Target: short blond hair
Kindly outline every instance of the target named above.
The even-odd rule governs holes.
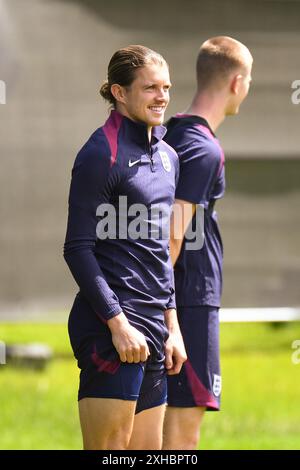
[[[249,61],[252,57],[247,47],[240,42],[230,37],[224,36],[218,36],[209,39],[202,44],[199,51],[196,64],[198,88],[201,89],[205,89],[222,82],[233,72],[245,66],[247,58],[247,56]]]

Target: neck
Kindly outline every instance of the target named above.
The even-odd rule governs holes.
[[[213,131],[214,133],[225,118],[225,100],[222,96],[213,93],[209,93],[197,93],[188,109],[185,112],[188,114],[196,115],[204,118],[208,123]]]
[[[115,109],[118,112],[124,116],[128,118],[134,122],[139,122],[130,115],[127,110],[126,107],[119,103],[118,104]],[[152,132],[152,127],[154,126],[147,126],[147,131],[149,142],[151,142]]]

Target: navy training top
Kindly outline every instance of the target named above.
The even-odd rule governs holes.
[[[162,229],[168,226],[170,213],[173,205],[179,166],[177,154],[169,145],[162,140],[166,130],[163,126],[152,127],[152,136],[150,144],[146,124],[135,122],[113,110],[104,126],[94,132],[79,152],[74,162],[69,198],[69,209],[67,230],[64,248],[64,257],[80,289],[98,316],[105,321],[126,310],[145,316],[162,318],[166,308],[175,308],[175,303],[173,271],[169,251],[169,232],[165,233]],[[113,214],[115,210],[116,217],[108,219],[108,212]],[[110,234],[106,238],[102,235],[106,230]],[[140,229],[140,239],[135,235]]]
[[[223,197],[225,190],[225,180],[224,153],[218,140],[205,119],[192,115],[178,114],[167,122],[168,130],[165,139],[177,152],[180,164],[180,175],[175,197],[181,200],[200,205],[204,208],[204,244],[201,249],[191,250],[186,249],[187,241],[184,237],[182,248],[174,269],[175,277],[176,302],[178,306],[196,306],[201,305],[220,306],[222,289],[222,271],[223,249],[222,242],[218,226],[216,212],[211,210],[212,202]],[[192,225],[195,232],[203,227],[196,228],[195,215],[192,220]]]

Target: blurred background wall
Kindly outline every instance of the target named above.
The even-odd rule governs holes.
[[[288,0],[213,0],[209,2],[197,0],[183,0],[141,2],[137,0],[111,0],[107,2],[87,0],[0,0],[0,79],[6,83],[6,104],[0,104],[0,250],[0,318],[6,318],[14,311],[22,318],[30,311],[42,312],[69,308],[77,288],[62,258],[71,170],[76,153],[90,135],[108,117],[108,108],[98,94],[99,85],[106,77],[107,64],[114,51],[125,45],[141,43],[161,52],[170,64],[173,85],[167,117],[178,111],[184,111],[192,97],[195,84],[194,63],[200,44],[210,36],[223,34],[232,36],[247,44],[254,57],[253,83],[250,93],[238,116],[228,118],[218,131],[227,159],[227,196],[218,206],[225,248],[225,277],[223,307],[300,306],[300,130],[300,107],[291,103],[291,83],[300,77],[300,2]]]

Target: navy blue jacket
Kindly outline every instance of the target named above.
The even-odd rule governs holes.
[[[179,165],[176,152],[162,140],[166,130],[163,126],[157,126],[152,129],[152,139],[150,144],[146,124],[135,122],[113,110],[104,126],[95,131],[77,155],[73,169],[69,200],[69,211],[67,231],[64,249],[64,257],[80,289],[81,294],[85,296],[97,315],[105,322],[122,311],[130,311],[144,316],[162,318],[165,309],[175,307],[172,266],[170,258],[168,233],[163,233],[162,225],[169,217],[173,204]],[[117,213],[115,224],[110,225],[109,236],[105,239],[102,235],[105,229],[106,214],[102,213],[106,204]],[[148,235],[137,239],[129,229],[136,228],[136,217],[139,217]],[[162,207],[162,215],[153,218],[156,222],[149,226],[152,210],[157,214]],[[135,204],[143,204],[148,211],[141,216]],[[110,231],[115,228],[115,234]],[[127,228],[129,233],[125,234]]]
[[[198,116],[178,114],[167,122],[168,131],[165,139],[177,152],[180,164],[180,176],[176,191],[176,198],[181,200],[200,205],[204,208],[204,243],[202,249],[186,250],[187,241],[184,237],[182,248],[175,267],[176,302],[178,307],[205,305],[219,307],[221,302],[222,282],[223,246],[219,230],[216,211],[211,209],[213,203],[224,196],[225,188],[225,178],[224,153],[219,142],[206,120]],[[196,231],[195,214],[192,221],[193,231]]]

